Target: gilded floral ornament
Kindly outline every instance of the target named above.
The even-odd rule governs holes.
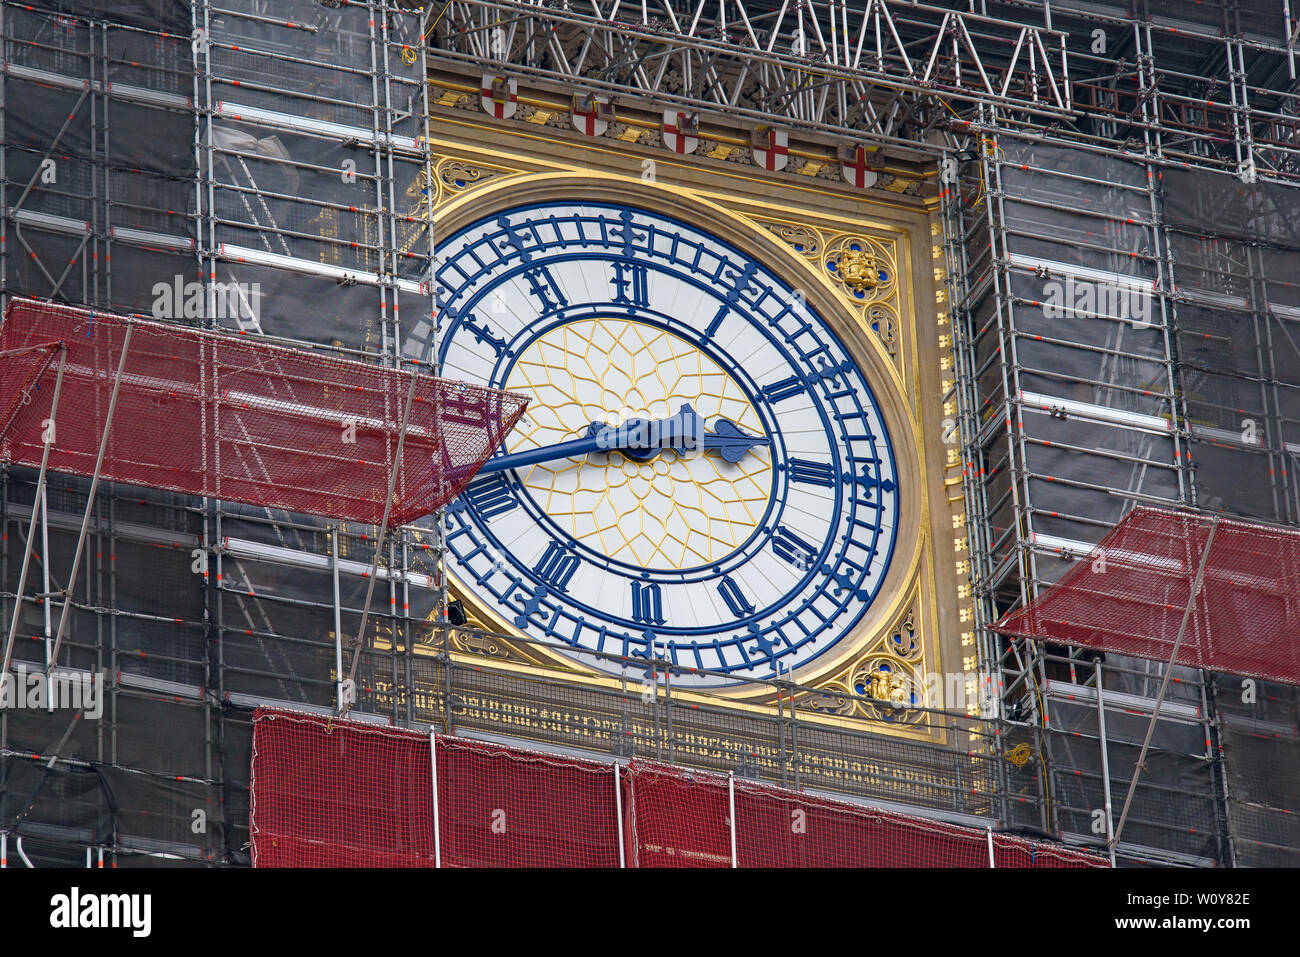
[[[897,326],[896,319],[891,309],[883,305],[878,304],[869,307],[866,311],[864,318],[869,326],[892,356],[896,353],[897,345]]]
[[[500,171],[476,166],[453,158],[443,158],[436,163],[435,174],[437,195],[433,205],[438,206],[462,192],[498,175]]]
[[[823,690],[802,696],[797,701],[797,708],[833,715],[850,716],[857,711],[852,697],[847,692],[839,693],[830,689]]]
[[[826,245],[822,258],[827,274],[843,287],[851,300],[861,304],[883,301],[891,297],[896,287],[896,266],[892,256],[879,244],[863,236],[841,235]]]
[[[815,260],[819,258],[823,247],[823,238],[820,232],[807,226],[778,221],[760,220],[765,227],[788,245],[799,255],[807,259]]]
[[[887,650],[892,654],[905,661],[915,659],[923,654],[923,646],[920,637],[917,633],[914,621],[914,611],[909,611],[904,619],[892,632],[885,642]]]
[[[873,254],[856,248],[851,248],[844,251],[837,265],[838,278],[857,293],[880,286],[881,279],[878,261]]]
[[[870,716],[892,721],[911,722],[919,720],[922,714],[914,709],[924,706],[924,684],[916,673],[905,663],[883,655],[876,655],[860,662],[851,679],[856,693],[866,700],[861,702],[861,711]]]

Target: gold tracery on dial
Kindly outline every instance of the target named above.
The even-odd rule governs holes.
[[[755,448],[738,463],[727,463],[715,454],[665,452],[648,463],[638,463],[616,452],[540,464],[520,472],[525,485],[545,512],[568,533],[611,558],[644,568],[665,569],[687,568],[717,562],[740,545],[755,531],[766,509],[771,487],[771,459],[767,448]],[[682,338],[647,323],[611,318],[578,320],[548,331],[523,351],[505,387],[532,395],[527,422],[517,427],[507,445],[511,453],[583,436],[590,421],[603,421],[615,425],[630,417],[663,418],[677,413],[687,402],[712,425],[718,415],[730,419],[751,433],[763,434],[761,422],[739,385],[709,357]]]

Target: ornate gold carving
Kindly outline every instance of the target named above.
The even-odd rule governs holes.
[[[898,362],[898,299],[899,281],[895,254],[881,242],[863,235],[842,233],[832,237],[825,245],[820,260],[825,272],[841,293],[841,297],[858,317],[860,322],[871,329],[892,357]]]
[[[815,690],[796,696],[796,707],[830,715],[862,716],[902,723],[920,723],[925,714],[919,709],[934,702],[926,702],[926,656],[923,638],[917,625],[919,596],[915,592],[904,613],[874,642],[845,669]]]
[[[899,279],[892,244],[859,234],[840,233],[827,236],[821,229],[800,223],[755,217],[761,225],[785,243],[797,254],[822,268],[840,295],[841,300],[865,327],[869,327],[899,365]]]
[[[885,639],[884,646],[893,656],[905,661],[911,661],[924,657],[924,645],[915,625],[914,617],[915,613],[913,609],[909,609],[904,617]]]
[[[896,355],[897,351],[897,322],[892,309],[882,304],[875,304],[865,309],[864,320],[881,341],[891,356]]]
[[[874,254],[856,247],[849,247],[842,252],[838,262],[837,275],[841,282],[847,285],[856,293],[877,288],[881,281],[879,264]]]
[[[865,697],[857,702],[860,712],[871,717],[908,722],[920,721],[923,713],[915,709],[925,706],[925,684],[923,676],[905,663],[886,655],[874,655],[860,660],[851,677],[852,688]]]
[[[821,232],[811,227],[783,222],[759,220],[762,225],[791,247],[794,252],[807,259],[815,261],[819,258],[823,244],[823,238]]]
[[[438,161],[435,168],[439,191],[438,204],[463,190],[471,188],[497,175],[498,171],[476,166],[463,161],[448,158]]]
[[[451,631],[450,635],[451,643],[454,650],[480,654],[485,656],[506,659],[512,658],[511,649],[505,640],[497,636],[489,634],[478,634],[471,632]]]
[[[845,693],[836,694],[822,691],[806,694],[797,700],[798,707],[826,714],[849,716],[855,714],[855,704],[851,696]]]
[[[896,263],[894,257],[880,243],[861,235],[839,234],[826,245],[822,260],[829,276],[846,289],[852,301],[862,305],[891,300],[897,288]]]

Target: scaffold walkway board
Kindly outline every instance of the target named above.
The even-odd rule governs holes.
[[[48,469],[93,477],[105,432],[100,479],[370,524],[382,523],[390,480],[393,491],[387,526],[404,524],[435,511],[459,493],[516,424],[528,401],[524,395],[281,347],[251,339],[18,298],[9,305],[0,334],[0,460],[39,468],[49,440]]]
[[[1134,509],[1084,558],[1028,606],[1006,614],[993,628],[1004,635],[1092,648],[1230,674],[1300,685],[1300,531],[1221,518],[1211,515],[1142,507]]]

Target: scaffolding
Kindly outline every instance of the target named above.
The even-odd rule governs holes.
[[[777,681],[775,714],[738,711],[726,697],[674,688],[671,662],[600,662],[621,683],[597,687],[580,668],[522,671],[496,653],[498,636],[447,627],[438,521],[395,528],[111,482],[92,496],[88,481],[56,472],[38,497],[38,464],[6,466],[0,481],[0,620],[18,622],[14,661],[45,668],[66,602],[67,634],[53,663],[67,672],[110,675],[104,721],[22,709],[0,711],[0,841],[19,840],[35,864],[250,864],[249,791],[254,708],[268,705],[600,759],[663,761],[1004,834],[1025,833],[1113,854],[1112,861],[1193,865],[1295,863],[1296,775],[1265,770],[1300,768],[1300,692],[1263,680],[1248,699],[1238,678],[1025,638],[1003,640],[989,627],[1062,577],[1137,505],[1300,523],[1295,184],[1300,177],[1295,1],[911,3],[904,0],[588,0],[440,0],[421,11],[390,1],[150,0],[137,4],[0,2],[0,296],[55,300],[386,368],[436,373],[427,75],[506,76],[562,97],[589,94],[699,113],[722,124],[788,128],[815,151],[862,144],[898,163],[936,163],[958,374],[949,399],[958,404],[981,662],[1003,682],[999,713],[976,718],[860,698],[870,717],[843,720],[844,700]],[[84,535],[84,570],[75,583],[60,579]],[[353,670],[343,652],[359,637]]]
[[[427,21],[439,61],[468,65],[477,73],[519,76],[592,95],[619,96],[860,142],[923,151],[973,149],[973,138],[985,135],[1144,158],[1158,166],[1225,170],[1248,181],[1300,179],[1300,100],[1295,87],[1300,15],[1292,1],[1240,0],[1192,4],[1169,0],[1122,3],[1105,0],[956,0],[923,4],[905,0],[647,0],[641,3],[601,0],[575,4],[536,0],[451,0],[431,6]]]
[[[290,349],[250,339],[24,300],[12,300],[0,330],[0,406],[14,410],[0,419],[0,460],[103,480],[169,490],[183,494],[391,528],[428,517],[458,495],[501,443],[525,410],[527,396]]]
[[[403,357],[399,343],[412,328],[429,329],[432,313],[425,47],[419,13],[387,3],[150,0],[130,5],[52,0],[42,4],[0,4],[4,69],[0,79],[0,294],[88,306],[102,337],[113,313],[133,318],[139,347],[159,322],[209,358],[214,342],[287,363],[342,371],[352,392],[366,377],[391,383],[374,414],[391,426],[370,452],[392,464],[405,400],[433,382],[428,356]],[[0,477],[1,575],[6,635],[14,624],[13,662],[34,671],[103,676],[106,700],[101,721],[77,721],[71,712],[5,708],[0,716],[0,839],[25,843],[24,858],[38,864],[248,863],[248,784],[252,712],[238,696],[262,694],[346,709],[352,685],[374,685],[368,657],[349,675],[349,646],[402,648],[443,603],[435,518],[387,532],[383,483],[364,478],[374,509],[333,508],[311,503],[93,467],[70,468],[102,483],[51,470],[42,488],[39,441],[35,460],[15,455]],[[179,442],[214,456],[224,448],[174,418],[163,429],[155,414],[116,419],[115,434],[134,443],[133,465]],[[3,413],[11,443],[33,407],[47,400],[66,348],[35,372],[37,401]],[[278,375],[245,383],[241,404],[261,396],[265,415],[291,413]],[[90,420],[60,419],[70,439],[103,418],[114,377],[111,368],[94,386]],[[345,390],[318,392],[314,408],[340,410]],[[68,363],[63,405],[72,408],[75,363]],[[206,460],[194,475],[209,483],[221,472]],[[124,394],[143,385],[127,361]],[[359,441],[371,424],[363,414],[355,424]]]

